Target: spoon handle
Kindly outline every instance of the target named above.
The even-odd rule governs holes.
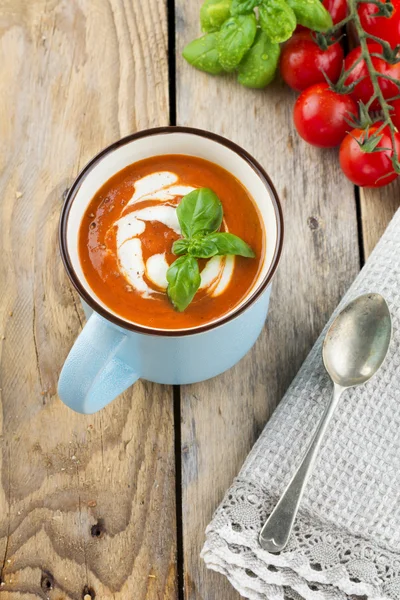
[[[299,506],[305,487],[314,465],[321,442],[344,388],[334,384],[334,388],[332,398],[327,406],[307,451],[300,465],[290,481],[277,504],[260,532],[259,541],[263,549],[273,553],[278,553],[284,549],[289,539]]]

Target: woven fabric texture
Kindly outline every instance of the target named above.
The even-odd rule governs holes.
[[[345,392],[330,424],[303,499],[293,534],[285,551],[275,555],[262,550],[258,542],[259,532],[304,454],[332,392],[332,384],[324,369],[322,361],[322,344],[326,328],[321,335],[246,461],[238,477],[228,491],[206,532],[206,541],[202,555],[208,567],[223,573],[244,597],[254,600],[300,600],[341,600],[350,597],[375,599],[400,600],[400,214],[399,210],[364,267],[332,317],[350,300],[363,293],[380,292],[389,304],[393,322],[393,338],[386,361],[376,376],[364,385]]]

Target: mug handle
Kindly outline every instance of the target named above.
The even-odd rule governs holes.
[[[115,355],[127,338],[125,333],[111,325],[97,314],[93,313],[84,327],[71,350],[62,369],[58,384],[58,394],[62,401],[71,409],[81,414],[91,414],[100,410],[139,379],[140,375],[128,365]]]

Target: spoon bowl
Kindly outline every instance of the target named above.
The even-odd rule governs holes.
[[[382,365],[390,343],[392,331],[391,318],[388,306],[384,298],[379,293],[369,293],[358,297],[348,304],[332,323],[326,335],[323,346],[323,359],[326,370],[334,382],[344,388],[353,387],[364,383],[370,379]]]

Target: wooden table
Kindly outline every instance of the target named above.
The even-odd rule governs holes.
[[[336,151],[320,151],[304,144],[294,132],[291,113],[295,96],[279,81],[263,92],[243,89],[230,78],[214,78],[191,69],[181,58],[182,45],[199,33],[197,0],[0,0],[1,197],[0,220],[0,353],[1,407],[0,564],[2,600],[34,599],[197,600],[236,600],[240,598],[224,578],[206,570],[199,558],[206,525],[253,444],[332,311],[368,256],[400,202],[400,188],[397,183],[381,191],[355,190],[339,171]],[[63,270],[57,246],[57,227],[63,193],[86,162],[104,146],[133,131],[169,123],[199,127],[225,135],[249,150],[268,170],[282,199],[286,223],[286,248],[274,285],[268,324],[255,347],[237,367],[209,382],[174,389],[142,381],[97,415],[82,417],[65,408],[56,395],[56,382],[65,357],[83,325],[83,312]]]

